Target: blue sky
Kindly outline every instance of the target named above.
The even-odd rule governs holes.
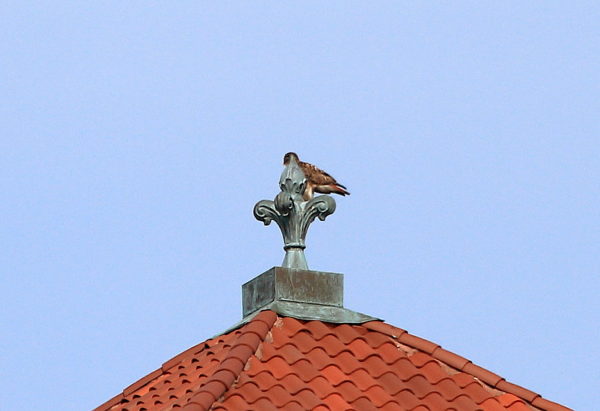
[[[579,410],[594,410],[600,385],[599,337],[600,251],[600,6],[595,2],[377,2],[84,2],[14,2],[0,6],[0,191],[0,262],[3,308],[0,312],[0,405],[7,410],[80,410],[94,408],[178,353],[228,328],[241,318],[241,284],[281,262],[284,253],[278,228],[264,227],[251,216],[254,202],[275,197],[283,153],[292,150],[331,173],[352,192],[325,223],[315,221],[308,236],[307,260],[312,269],[345,273],[345,305],[422,336],[546,397]]]

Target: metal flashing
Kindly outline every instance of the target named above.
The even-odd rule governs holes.
[[[242,285],[242,298],[243,320],[232,328],[236,328],[248,321],[257,313],[264,310],[271,310],[283,316],[304,320],[317,320],[332,323],[358,324],[379,319],[343,308],[343,274],[326,272],[285,268],[286,267],[274,267]]]
[[[242,292],[243,318],[275,301],[286,301],[300,303],[316,304],[326,306],[343,307],[343,274],[304,270],[279,267],[274,267],[242,285]]]

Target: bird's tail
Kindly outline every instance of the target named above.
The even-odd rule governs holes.
[[[347,191],[346,187],[338,183],[331,186],[332,190],[332,193],[335,193],[343,196],[348,195],[350,195],[350,193],[351,192]]]

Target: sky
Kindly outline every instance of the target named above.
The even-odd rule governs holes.
[[[113,1],[93,2],[7,1],[0,8],[0,290],[3,299],[0,314],[0,409],[5,410],[87,410],[100,405],[180,352],[227,329],[241,319],[241,284],[283,262],[282,238],[276,225],[265,227],[251,215],[255,202],[276,197],[283,154],[291,150],[330,173],[350,189],[350,197],[337,197],[337,211],[324,222],[316,221],[308,232],[306,256],[311,269],[345,274],[345,307],[377,317],[457,353],[519,385],[580,411],[596,409],[600,387],[600,5],[596,2],[386,2],[271,2]]]

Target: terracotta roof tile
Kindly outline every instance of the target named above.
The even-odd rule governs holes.
[[[494,386],[501,390],[515,395],[528,401],[528,402],[532,402],[536,398],[540,396],[533,392],[515,384],[510,383],[504,380],[502,380]]]
[[[343,397],[336,393],[332,393],[323,399],[324,403],[328,406],[330,410],[335,411],[340,410],[338,411],[354,410],[353,406],[346,402]]]
[[[480,404],[478,405],[485,411],[503,411],[507,409],[506,407],[500,404],[496,398],[488,398]]]
[[[403,408],[408,410],[417,407],[420,403],[419,399],[413,394],[413,392],[408,389],[404,389],[395,394],[394,397]]]
[[[425,406],[427,406],[431,410],[444,410],[451,406],[438,392],[433,391],[428,394],[423,398],[421,400]]]
[[[429,354],[433,353],[440,346],[436,344],[424,339],[407,333],[404,333],[397,339],[401,342],[405,344],[423,351]]]
[[[299,401],[304,407],[304,409],[312,409],[318,405],[322,403],[321,397],[320,399],[315,392],[307,388],[298,392],[294,396],[295,400]]]
[[[496,374],[481,367],[469,362],[461,370],[466,373],[474,376],[488,384],[494,386],[503,379],[503,378]]]
[[[377,411],[378,409],[372,401],[366,397],[363,396],[351,402],[351,403],[355,410],[368,411]]]
[[[238,410],[249,409],[249,405],[246,401],[242,396],[238,394],[234,394],[227,397],[220,406],[214,407],[215,410],[223,410],[234,409]]]
[[[516,402],[522,401],[520,399],[514,395],[509,393],[505,393],[496,397],[496,400],[501,404],[506,407],[509,407]]]
[[[350,374],[351,379],[361,390],[365,391],[374,386],[380,386],[379,382],[370,376],[364,368],[358,368]]]
[[[267,398],[261,398],[261,399],[254,403],[250,409],[264,411],[280,411],[280,409],[275,406],[272,402],[272,401]]]
[[[318,341],[318,345],[324,348],[328,355],[332,357],[336,356],[347,349],[346,345],[344,344],[338,339],[333,335],[330,334]]]
[[[453,374],[451,377],[456,383],[460,388],[463,388],[470,384],[472,384],[476,383],[476,382],[471,375],[461,372],[462,373]]]
[[[329,327],[324,323],[320,321],[309,321],[304,324],[305,328],[309,330],[309,332],[313,337],[317,341],[322,339],[326,336],[331,335],[335,337],[335,334],[330,327]]]
[[[422,352],[417,352],[409,356],[409,360],[417,367],[420,368],[424,366],[424,365],[432,362],[436,362],[434,358],[433,357]]]
[[[399,350],[399,348],[391,342],[387,342],[383,344],[376,348],[374,347],[371,349],[375,349],[380,357],[388,364],[393,364],[401,358],[406,357],[405,353]]]
[[[364,392],[370,400],[371,399],[375,405],[380,408],[385,404],[390,402],[394,402],[394,398],[379,385],[374,385]]]
[[[299,351],[297,347],[292,344],[287,344],[277,349],[275,349],[271,344],[265,345],[262,351],[262,360],[267,361],[272,358],[277,356],[283,359],[287,363],[291,365],[306,357],[303,353]]]
[[[365,334],[362,330],[356,327],[346,324],[341,324],[335,328],[335,334],[342,343],[347,345],[356,340],[361,336]]]
[[[362,324],[361,326],[369,330],[379,332],[397,339],[403,334],[407,331],[380,321],[371,321]]]
[[[358,338],[346,344],[347,349],[351,352],[356,359],[361,360],[365,359],[365,358],[373,353],[373,349],[363,338]]]
[[[323,375],[332,385],[336,386],[347,380],[349,380],[349,376],[345,373],[336,365],[330,365],[321,370],[321,375]]]
[[[244,394],[243,396],[247,403],[255,403],[259,399],[265,396],[264,392],[255,382],[250,382],[239,387],[239,392]]]
[[[306,408],[298,402],[297,401],[293,401],[285,405],[285,410],[288,411],[306,411]]]
[[[484,389],[483,386],[477,383],[472,383],[474,384],[469,384],[462,389],[463,393],[464,393],[477,404],[480,404],[490,397],[489,392]]]
[[[442,380],[441,380],[436,384],[436,388],[440,393],[447,401],[451,401],[458,397],[458,396],[462,394],[462,390],[458,386],[452,379],[448,377]]]
[[[442,380],[448,378],[448,374],[441,368],[440,364],[436,361],[432,360],[432,361],[426,363],[421,367],[419,368],[421,372],[427,379],[431,384],[436,384]]]
[[[462,394],[456,398],[451,403],[456,404],[456,408],[459,410],[464,411],[477,410],[481,410],[481,407],[478,407],[476,403],[465,394]]]
[[[441,348],[434,352],[433,357],[449,366],[459,370],[463,368],[466,364],[470,362],[469,360],[456,354]]]
[[[385,404],[379,408],[383,411],[402,411],[405,409],[404,408],[400,406],[397,402],[393,401]]]
[[[398,376],[404,381],[409,379],[415,375],[420,374],[420,370],[406,357],[400,359],[395,363],[390,368],[396,371]]]
[[[305,389],[306,385],[299,377],[293,374],[290,374],[277,382],[286,389],[290,394],[294,395],[299,392]]]
[[[416,374],[409,379],[405,383],[414,394],[420,399],[424,398],[428,394],[434,390],[434,388],[427,380],[424,376],[420,374]]]
[[[390,370],[390,368],[377,354],[373,353],[362,362],[365,368],[370,375],[376,378],[382,375]]]
[[[320,375],[319,371],[315,369],[309,361],[305,359],[302,359],[294,364],[294,368],[293,372],[295,372],[303,381],[308,382]]]
[[[277,356],[272,358],[264,363],[255,358],[254,356],[248,364],[250,369],[246,370],[251,377],[255,373],[266,371],[272,373],[276,379],[280,379],[290,374],[294,373],[294,369],[292,369],[290,365],[285,362],[281,357]],[[305,374],[304,373],[300,374],[300,369],[295,372],[299,375]],[[305,381],[311,380],[310,378],[306,379],[301,377]],[[306,367],[301,367],[303,371]],[[303,360],[304,364],[307,361]]]
[[[123,396],[127,396],[140,390],[145,386],[151,381],[155,379],[163,372],[159,369],[152,372],[138,381],[129,386],[123,390]]]
[[[377,383],[384,389],[389,393],[394,394],[401,389],[402,386],[405,386],[403,382],[396,373],[391,371],[387,371],[387,372],[383,374],[377,378]]]
[[[464,411],[474,410],[493,411],[568,411],[566,407],[541,398],[538,394],[506,381],[501,377],[431,342],[379,321],[372,321],[361,325],[335,324],[281,317],[270,311],[263,311],[240,328],[192,347],[170,360],[99,407],[95,411],[179,410],[184,411],[228,410],[299,410],[339,411],[343,410]]]
[[[370,333],[365,333],[362,338],[373,348],[377,349],[378,348],[383,344],[387,343],[391,343],[393,340],[388,336],[384,334],[378,333],[368,332]]]
[[[276,385],[261,393],[261,398],[265,397],[271,400],[273,404],[277,406],[280,409],[286,404],[292,401],[294,397],[281,386],[280,385]]]
[[[335,363],[346,373],[350,374],[354,373],[357,369],[364,369],[364,364],[354,356],[348,351],[342,351],[339,355],[335,357],[330,359],[329,363]]]
[[[324,399],[331,394],[336,392],[336,390],[332,384],[323,376],[318,376],[308,384],[308,387],[320,398]]]

